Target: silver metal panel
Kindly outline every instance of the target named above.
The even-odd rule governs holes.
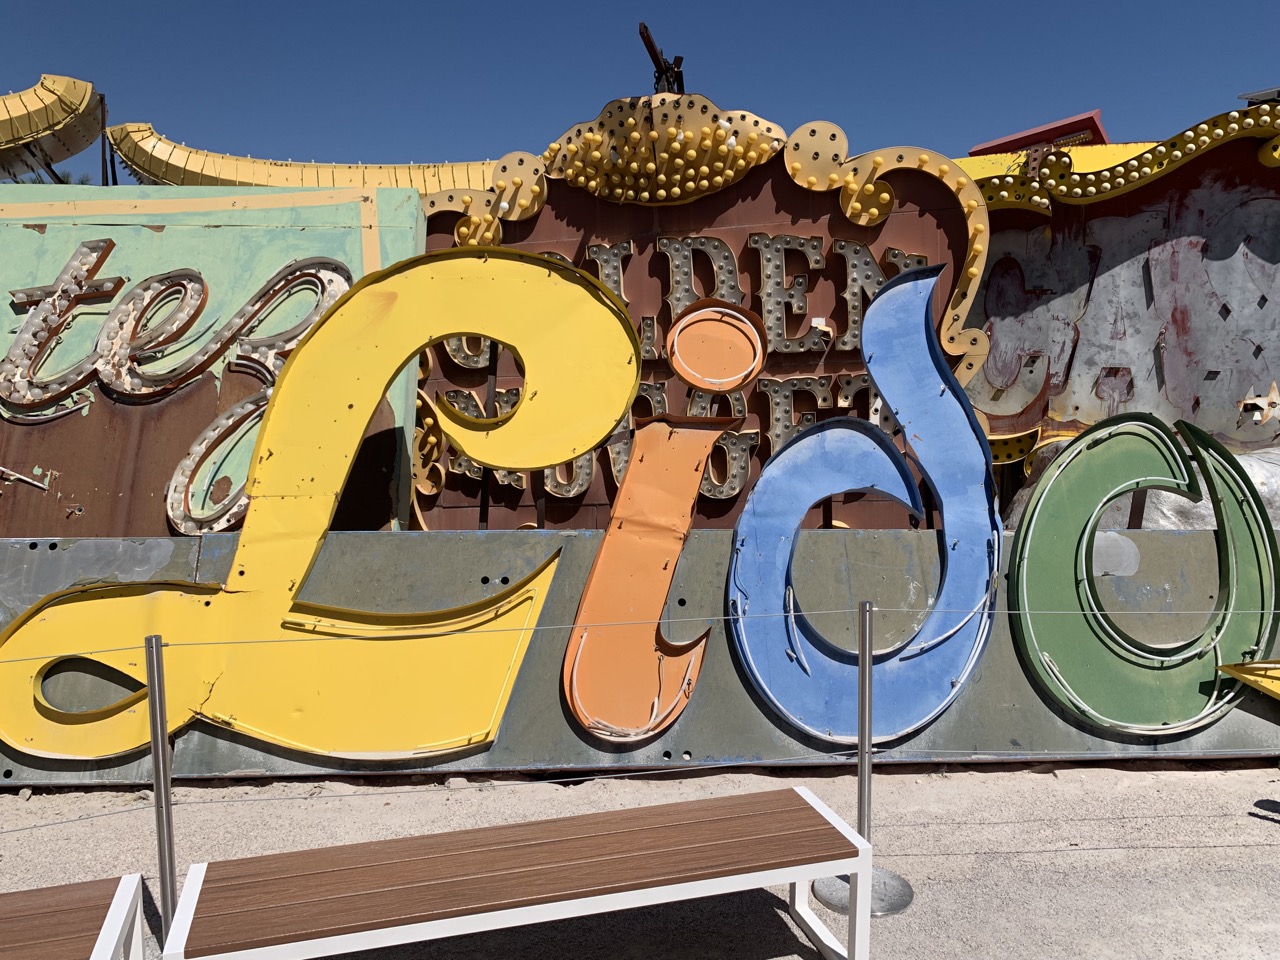
[[[389,610],[432,609],[483,597],[504,574],[514,580],[558,548],[561,558],[539,628],[529,648],[496,740],[490,747],[445,761],[337,761],[264,747],[237,733],[199,724],[176,738],[174,777],[276,776],[478,770],[594,770],[735,762],[812,765],[846,761],[846,754],[805,739],[772,715],[743,682],[722,625],[731,530],[692,532],[677,569],[664,615],[665,636],[686,640],[711,626],[705,665],[689,706],[671,730],[633,749],[611,749],[579,734],[559,700],[562,659],[581,591],[601,536],[597,531],[523,531],[330,534],[304,593],[306,598]],[[993,636],[978,667],[947,712],[917,735],[879,751],[881,762],[938,762],[1280,755],[1280,702],[1251,691],[1224,719],[1199,733],[1171,738],[1103,739],[1074,724],[1042,699],[1021,665],[1009,631],[1002,590]],[[824,531],[802,532],[796,550],[795,583],[805,610],[844,611],[824,614],[823,633],[842,645],[855,640],[857,600],[876,602],[876,646],[887,646],[919,623],[937,582],[937,540],[935,531]],[[170,579],[218,580],[234,546],[234,536],[216,534],[200,541],[180,539],[55,541],[0,541],[0,595],[10,616],[47,593],[82,580]],[[1134,576],[1104,576],[1098,581],[1109,610],[1128,610],[1133,631],[1196,630],[1197,610],[1216,583],[1212,532],[1126,531],[1140,556]],[[100,763],[44,760],[0,744],[0,783],[135,783],[150,780],[150,762],[145,753]],[[67,685],[58,694],[73,697],[77,690]]]
[[[191,580],[194,574],[200,541],[193,539],[145,538],[118,539],[0,539],[0,627],[5,625],[49,593],[79,585],[150,580]]]

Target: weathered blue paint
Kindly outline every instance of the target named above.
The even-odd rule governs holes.
[[[990,631],[1001,524],[995,510],[990,451],[961,387],[950,372],[933,328],[931,297],[940,269],[932,267],[903,274],[885,286],[867,311],[862,337],[868,366],[879,390],[889,404],[944,520],[940,538],[940,586],[929,616],[909,641],[875,655],[873,737],[883,741],[905,736],[934,719],[953,701],[981,654]],[[918,512],[922,505],[906,459],[883,432],[862,420],[829,420],[796,436],[770,460],[750,496],[736,530],[727,591],[734,644],[758,693],[792,726],[833,743],[856,741],[858,657],[824,639],[794,602],[794,583],[804,573],[792,567],[796,529],[808,508],[821,499],[847,491],[873,489]],[[921,357],[930,356],[933,375],[921,382],[918,371]]]
[[[863,348],[871,375],[894,416],[942,515],[939,588],[929,617],[903,652],[905,658],[916,656],[954,637],[954,651],[970,648],[966,660],[950,681],[962,682],[980,655],[989,633],[1002,528],[998,512],[990,448],[965,393],[952,374],[933,325],[932,292],[943,267],[933,266],[905,273],[886,284],[869,309],[864,326]],[[932,377],[920,374],[922,355],[930,357]]]

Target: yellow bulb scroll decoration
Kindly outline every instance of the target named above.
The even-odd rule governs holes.
[[[458,335],[487,336],[508,345],[524,369],[525,386],[516,408],[495,420],[476,420],[438,403],[435,417],[456,449],[482,464],[507,469],[541,469],[573,458],[603,441],[629,409],[638,387],[640,346],[624,307],[593,278],[550,258],[503,249],[476,248],[425,255],[371,275],[352,288],[310,332],[288,360],[262,422],[247,482],[248,511],[227,582],[222,588],[170,582],[77,588],[47,597],[0,633],[0,738],[30,755],[98,759],[137,750],[149,742],[145,688],[99,710],[68,713],[42,696],[45,673],[67,660],[88,659],[144,683],[143,637],[158,633],[165,641],[167,710],[172,733],[198,718],[295,750],[353,758],[389,758],[446,752],[492,742],[558,563],[554,553],[525,579],[469,606],[410,614],[384,614],[327,607],[296,599],[324,540],[363,430],[397,373],[432,342]]]

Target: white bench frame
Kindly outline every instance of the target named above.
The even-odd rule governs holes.
[[[144,960],[143,921],[141,905],[142,883],[140,874],[130,874],[120,877],[89,953],[88,960]],[[65,956],[67,949],[66,944],[55,937],[50,940],[33,941],[35,945],[51,956]],[[78,884],[12,891],[0,894],[0,898],[16,895],[32,895],[53,892],[64,886],[73,886]],[[87,903],[78,904],[79,909],[86,911],[91,908],[96,913],[102,902],[100,898]],[[35,912],[15,919],[32,921],[41,914]],[[0,931],[0,951],[5,944],[5,936]],[[95,882],[108,883],[110,878],[104,878]],[[90,936],[91,930],[84,930],[83,936]]]
[[[121,876],[117,889],[90,957],[90,960],[144,960],[143,934],[142,885],[140,873]]]
[[[826,960],[868,960],[872,872],[872,846],[805,787],[794,787],[795,791],[858,849],[857,857],[812,863],[604,895],[577,898],[531,906],[485,912],[456,917],[211,955],[204,960],[299,960],[431,940],[505,928],[789,884],[789,914]],[[818,878],[848,874],[850,882],[849,929],[844,945],[811,908],[810,883]],[[186,960],[186,943],[202,888],[207,862],[190,865],[163,953],[163,960]]]

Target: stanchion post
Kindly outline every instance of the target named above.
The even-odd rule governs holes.
[[[872,712],[873,650],[873,604],[862,600],[858,606],[858,730],[857,763],[858,795],[857,832],[870,843],[871,837],[871,805],[873,734]],[[873,865],[871,905],[870,912],[873,917],[895,914],[906,909],[915,897],[910,883],[897,874],[878,865]],[[848,875],[816,879],[812,886],[814,897],[827,908],[848,915],[850,891]]]
[[[176,875],[171,795],[171,747],[168,735],[162,648],[162,638],[158,635],[149,635],[145,639],[152,761],[153,765],[153,794],[155,809],[161,897],[162,934],[166,938],[170,929],[176,905]]]
[[[858,606],[859,621],[858,630],[858,764],[857,768],[858,786],[857,831],[869,843],[871,838],[872,708],[872,689],[873,671],[871,667],[873,654],[872,631],[873,606],[870,601],[861,601]]]

